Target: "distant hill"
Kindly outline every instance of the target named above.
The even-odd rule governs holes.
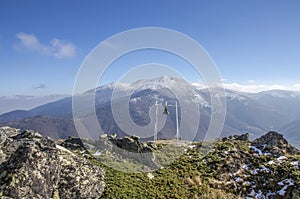
[[[65,139],[69,137],[70,136],[78,136],[72,119],[58,118],[49,117],[45,116],[32,116],[34,117],[29,117],[25,119],[15,121],[2,124],[2,126],[10,126],[21,130],[22,131],[26,131],[24,130],[30,129],[41,132],[44,136],[48,136],[55,140],[60,139],[60,138]]]
[[[300,131],[300,119],[298,119],[282,127],[281,132],[285,132],[285,136],[289,138],[289,142],[294,145],[298,147],[300,146],[300,135],[299,137]]]
[[[2,114],[13,111],[14,110],[19,110],[24,109],[28,110],[41,105],[44,104],[59,100],[60,99],[67,97],[66,95],[51,95],[37,96],[17,95],[15,96],[0,96],[0,114]]]

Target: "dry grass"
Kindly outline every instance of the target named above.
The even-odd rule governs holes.
[[[211,188],[208,186],[203,184],[201,179],[199,175],[196,175],[192,178],[188,177],[186,178],[186,182],[190,187],[194,187],[197,191],[198,193],[194,195],[191,199],[243,199],[241,198],[243,197],[234,195],[235,194],[228,193],[220,189],[215,189]]]
[[[196,186],[196,184],[193,180],[193,178],[192,180],[189,176],[188,178],[187,176],[186,181],[189,186]]]

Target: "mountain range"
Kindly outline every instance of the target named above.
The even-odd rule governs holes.
[[[181,101],[188,105],[184,107],[184,111],[180,105],[178,116],[180,121],[182,113],[187,118],[187,126],[192,126],[198,123],[198,129],[196,135],[192,138],[198,141],[204,138],[210,123],[212,110],[211,97],[211,92],[218,95],[225,95],[226,103],[226,114],[224,126],[221,137],[237,134],[249,133],[251,139],[257,138],[267,131],[274,130],[281,132],[291,144],[300,147],[300,134],[297,133],[300,126],[300,92],[281,90],[274,90],[255,93],[249,93],[241,92],[225,89],[225,91],[217,87],[207,89],[187,82],[182,79],[175,77],[164,76],[159,78],[140,80],[133,83],[112,83],[98,87],[76,96],[77,99],[84,99],[91,96],[95,93],[95,102],[93,105],[82,103],[82,118],[88,118],[91,114],[91,110],[95,110],[99,122],[104,133],[109,134],[115,133],[121,136],[125,136],[128,132],[124,131],[122,127],[127,121],[115,117],[112,107],[123,115],[124,104],[129,107],[129,113],[132,120],[135,124],[142,127],[153,123],[150,116],[154,113],[151,107],[158,102],[159,104],[158,124],[159,128],[158,139],[165,139],[174,138],[176,133],[176,116],[174,107],[169,107],[169,116],[165,117],[162,113],[165,102],[178,102],[179,106]],[[65,138],[76,135],[72,112],[72,97],[67,97],[60,100],[42,105],[27,111],[23,110],[18,110],[0,115],[0,122],[1,126],[8,125],[22,130],[31,129],[39,131],[41,134],[49,136],[55,139]],[[195,103],[200,111],[200,119],[196,121],[194,117],[196,115]],[[141,132],[129,132],[137,135]],[[149,136],[146,139],[150,140],[154,138]],[[162,122],[163,120],[167,120],[163,126]],[[128,128],[130,129],[132,124],[129,124]],[[174,93],[174,87],[177,93]],[[95,137],[100,135],[94,134]]]

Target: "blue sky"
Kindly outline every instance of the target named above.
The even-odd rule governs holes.
[[[115,34],[129,29],[143,27],[162,27],[177,30],[193,38],[205,48],[216,64],[225,83],[240,88],[247,89],[249,85],[279,88],[300,88],[300,1],[294,0],[283,1],[271,0],[267,1],[249,0],[208,1],[204,0],[187,1],[171,0],[153,0],[149,1],[131,0],[122,1],[108,0],[91,1],[65,0],[44,1],[34,0],[21,1],[3,0],[0,3],[0,63],[1,71],[0,75],[1,91],[0,96],[25,95],[71,94],[73,85],[77,71],[87,54],[102,41]],[[119,65],[141,64],[153,61],[173,64],[179,70],[181,61],[164,53],[152,52],[142,52],[131,59],[118,60]],[[117,77],[118,65],[114,68],[108,71],[103,82],[115,81]],[[183,69],[188,78],[191,71]],[[197,81],[191,74],[190,81]]]

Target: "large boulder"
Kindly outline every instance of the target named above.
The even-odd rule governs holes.
[[[136,136],[126,136],[121,138],[117,138],[116,134],[108,135],[105,134],[99,137],[99,140],[96,141],[96,146],[97,150],[104,152],[105,151],[121,157],[127,159],[131,159],[143,164],[144,165],[151,168],[158,168],[158,167],[154,161],[155,157],[154,150],[157,146],[153,143],[140,141],[140,138]]]
[[[126,136],[122,138],[118,138],[114,136],[108,136],[107,138],[115,145],[121,149],[123,149],[129,152],[138,153],[151,153],[155,147],[155,145],[149,143],[141,142],[139,137],[135,136]]]
[[[25,142],[30,141],[36,141],[41,139],[42,137],[39,133],[31,130],[28,130],[21,132],[20,129],[17,129],[9,127],[0,127],[0,163],[8,159],[12,153],[14,153],[20,145],[21,145]]]
[[[1,150],[5,152],[5,157],[1,157],[2,161],[0,168],[0,195],[13,198],[99,198],[102,194],[105,188],[104,179],[104,171],[99,167],[93,165],[85,159],[76,155],[62,146],[56,145],[53,140],[41,136],[36,132],[32,131],[28,131],[21,133],[11,129],[6,129],[0,128],[0,132],[6,134],[5,146],[1,137]],[[6,151],[3,147],[10,147],[11,151]]]
[[[82,151],[86,150],[86,148],[82,141],[79,137],[69,137],[69,138],[60,143],[59,144],[64,147],[73,151]]]

